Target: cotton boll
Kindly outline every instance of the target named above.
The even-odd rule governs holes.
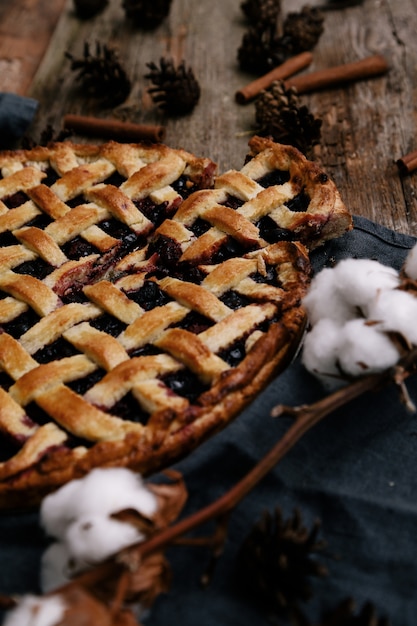
[[[73,505],[77,517],[92,512],[106,515],[129,508],[137,510],[147,517],[152,516],[158,507],[155,495],[149,490],[139,475],[125,468],[98,468],[91,471],[82,481],[81,489],[77,495],[77,500]]]
[[[417,298],[410,293],[398,290],[391,290],[393,291],[381,293],[374,302],[369,313],[371,319],[380,322],[379,326],[384,330],[389,331],[395,331],[402,334],[406,338],[410,344],[417,344]]]
[[[13,609],[7,613],[3,626],[56,626],[63,619],[66,608],[65,602],[62,597],[58,595],[42,598],[31,595],[27,595],[22,597],[18,605]]]
[[[344,326],[341,341],[339,355],[339,363],[342,369],[346,374],[354,376],[362,376],[366,374],[381,372],[396,364],[400,356],[399,352],[388,337],[374,326],[367,325],[365,320],[361,319],[348,321]]]
[[[43,527],[49,535],[58,539],[62,539],[65,534],[67,526],[75,519],[74,504],[78,498],[78,492],[80,491],[82,484],[81,480],[73,480],[68,483],[55,492],[45,497],[42,502],[40,510],[40,519]]]
[[[76,574],[86,568],[87,564],[78,562],[74,559],[65,543],[61,542],[55,542],[48,547],[42,555],[41,564],[40,580],[42,592],[47,593],[65,584]]]
[[[157,501],[155,496],[148,488],[139,475],[125,468],[98,468],[91,471],[87,476],[82,479],[72,481],[44,499],[41,508],[41,521],[45,529],[50,535],[60,539],[64,537],[69,524],[81,516],[93,512],[106,515],[129,508],[133,508],[148,517],[153,515],[157,508]]]
[[[407,276],[413,280],[417,280],[417,243],[410,251],[407,256],[404,265],[404,270]]]
[[[307,293],[303,300],[303,304],[306,309],[310,323],[314,326],[320,319],[329,318],[341,322],[341,323],[356,316],[355,308],[344,298],[342,293],[337,290],[337,284],[336,275],[333,268],[325,268],[314,277]]]
[[[340,386],[340,371],[337,365],[337,361],[342,330],[342,326],[333,320],[329,319],[323,319],[318,322],[306,336],[304,342],[302,356],[302,361],[305,367],[320,380],[328,389]]]
[[[81,517],[68,527],[66,535],[66,544],[72,557],[80,562],[83,561],[91,564],[99,562],[128,546],[133,544],[145,538],[137,529],[130,524],[106,517],[99,514],[91,514]]]
[[[359,307],[366,314],[370,303],[380,291],[396,288],[400,281],[398,273],[395,269],[384,265],[376,261],[368,259],[346,259],[339,262],[334,268],[335,276],[335,282],[338,291],[342,297],[354,307]]]

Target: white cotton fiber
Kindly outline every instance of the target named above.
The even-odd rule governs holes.
[[[74,510],[74,504],[77,500],[78,492],[81,487],[81,480],[74,480],[61,487],[58,491],[45,497],[42,502],[40,510],[40,514],[41,524],[49,535],[59,538],[63,536],[68,525],[75,517]]]
[[[343,292],[339,292],[337,288],[336,275],[333,268],[325,268],[314,277],[307,293],[303,300],[303,305],[307,312],[311,324],[314,325],[321,319],[326,318],[332,319],[341,323],[356,316],[355,308],[344,298]]]
[[[79,565],[74,560],[67,546],[62,542],[55,542],[48,547],[42,555],[41,564],[40,584],[43,593],[47,593],[67,583],[73,576],[86,567],[86,564]]]
[[[58,595],[42,598],[31,595],[26,595],[21,598],[17,606],[7,614],[2,626],[55,626],[62,621],[66,607],[63,598]]]
[[[145,538],[135,527],[129,524],[97,514],[90,514],[79,518],[68,527],[65,540],[71,555],[78,561],[84,561],[91,565],[99,562],[105,559],[126,547],[135,543]]]
[[[383,290],[393,289],[399,285],[399,276],[397,271],[376,261],[368,259],[346,259],[339,262],[334,268],[335,276],[334,280],[338,292],[351,306],[360,308],[366,314],[369,304],[376,295]]]
[[[72,481],[44,499],[41,508],[41,522],[47,533],[59,539],[46,550],[42,558],[41,583],[44,592],[57,588],[78,573],[116,553],[126,547],[144,539],[144,535],[132,525],[112,518],[111,514],[132,508],[147,517],[152,517],[157,510],[158,504],[157,498],[144,482],[141,476],[125,468],[102,468],[93,470],[84,478]]]
[[[404,270],[407,276],[413,280],[417,280],[417,243],[410,251],[407,256],[404,265]]]
[[[305,337],[302,355],[302,362],[307,369],[321,379],[323,383],[328,387],[333,387],[339,385],[340,371],[337,364],[340,342],[342,331],[342,325],[330,319],[321,319]]]
[[[136,474],[125,468],[98,468],[93,470],[84,479],[72,481],[43,500],[41,508],[41,522],[48,534],[59,539],[63,538],[69,524],[80,517],[90,513],[101,514],[105,516],[131,507],[146,516],[152,516],[157,507],[157,502],[153,493],[147,488],[140,475]]]
[[[370,318],[380,322],[380,327],[387,331],[395,331],[401,333],[407,340],[411,344],[417,345],[417,298],[410,293],[398,290],[391,290],[393,291],[381,293],[375,300],[371,307],[369,312]]]
[[[354,376],[359,376],[383,371],[392,366],[398,361],[400,355],[397,349],[387,336],[378,330],[372,325],[367,325],[366,320],[360,319],[347,322],[343,329],[343,334],[340,346],[339,359],[340,366],[345,373]]]

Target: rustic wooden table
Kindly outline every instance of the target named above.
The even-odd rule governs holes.
[[[73,0],[2,0],[0,8],[0,90],[13,91],[36,98],[40,104],[38,116],[31,130],[33,137],[49,124],[57,131],[61,128],[63,116],[69,112],[102,117],[113,116],[138,123],[160,123],[166,126],[166,143],[212,158],[218,163],[219,171],[242,167],[248,140],[255,128],[254,104],[240,105],[235,100],[235,92],[256,77],[239,70],[237,52],[247,27],[239,0],[216,0],[196,3],[191,0],[173,0],[169,17],[154,31],[142,32],[127,21],[121,0],[111,0],[101,13],[89,20],[80,20],[75,14]],[[389,65],[389,72],[382,76],[300,96],[314,115],[322,119],[322,137],[313,157],[334,180],[351,212],[371,219],[397,231],[417,235],[417,173],[401,176],[395,161],[417,147],[416,123],[417,43],[415,32],[417,21],[417,0],[365,0],[358,6],[326,12],[323,35],[313,52],[313,62],[304,73],[358,60],[376,53],[383,54]],[[97,41],[118,49],[120,58],[132,81],[133,87],[128,100],[114,110],[100,109],[76,87],[74,73],[65,52],[81,58],[85,41],[94,46]],[[150,82],[144,78],[149,61],[158,62],[162,56],[171,56],[177,61],[184,59],[198,78],[202,90],[200,102],[191,114],[177,119],[165,117],[155,109],[147,91]],[[301,9],[306,3],[301,0],[282,0],[283,13]],[[308,3],[318,5],[323,0]]]

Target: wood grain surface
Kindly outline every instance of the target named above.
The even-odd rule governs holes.
[[[236,90],[258,77],[239,70],[237,52],[248,26],[237,0],[213,0],[209,2],[196,2],[192,0],[173,0],[169,17],[154,31],[142,32],[127,20],[120,0],[110,0],[106,8],[93,19],[81,20],[75,15],[72,0],[66,0],[48,48],[26,93],[40,101],[39,115],[31,130],[34,136],[50,123],[57,132],[61,127],[63,116],[69,113],[117,118],[138,123],[155,123],[166,125],[166,143],[174,147],[181,147],[216,161],[220,172],[243,165],[249,137],[256,131],[254,102],[242,106],[235,101]],[[417,148],[416,122],[417,46],[417,0],[365,0],[360,6],[325,12],[324,34],[313,52],[313,62],[304,73],[358,60],[377,53],[384,55],[389,65],[389,73],[383,76],[300,96],[315,116],[322,119],[322,139],[313,156],[336,183],[347,206],[353,214],[362,215],[397,231],[417,235],[417,172],[407,176],[400,176],[395,160]],[[81,58],[85,41],[93,46],[99,41],[118,50],[120,59],[134,85],[128,100],[114,110],[104,109],[79,90],[65,52]],[[154,106],[147,92],[150,83],[144,78],[149,61],[158,62],[163,55],[191,66],[201,85],[201,101],[190,115],[176,119],[165,117]],[[282,1],[283,13],[301,9],[307,2],[295,0]],[[4,12],[0,8],[2,40],[4,38]],[[28,10],[37,0],[26,0],[22,3]]]

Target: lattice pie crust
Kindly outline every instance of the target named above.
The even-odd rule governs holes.
[[[351,228],[351,220],[335,187],[322,171],[293,149],[255,136],[251,141],[249,159],[240,171],[229,171],[216,178],[212,161],[161,145],[154,146],[110,143],[101,146],[81,145],[65,142],[31,150],[0,153],[0,428],[3,438],[0,463],[0,504],[2,508],[36,504],[44,494],[97,466],[124,465],[148,474],[173,463],[228,423],[291,359],[299,343],[306,318],[300,304],[310,278],[308,250]]]

